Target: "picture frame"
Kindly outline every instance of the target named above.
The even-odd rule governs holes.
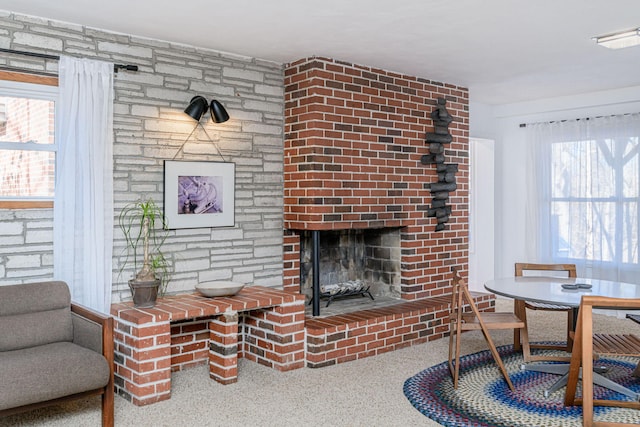
[[[197,161],[174,161],[165,160],[164,165],[164,212],[169,229],[218,227],[231,227],[235,225],[235,164],[227,162]]]

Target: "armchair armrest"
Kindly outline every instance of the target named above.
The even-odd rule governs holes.
[[[71,301],[71,308],[74,331],[74,342],[80,345],[101,353],[107,361],[109,368],[109,380],[102,394],[102,426],[114,427],[114,322],[113,317],[103,314]]]
[[[72,318],[74,330],[73,337],[73,342],[77,344],[103,354],[111,364],[113,360],[113,348],[114,344],[113,337],[113,318],[76,303],[71,302],[71,306]]]

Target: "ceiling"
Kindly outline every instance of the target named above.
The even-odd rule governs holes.
[[[128,34],[186,44],[284,63],[311,56],[322,56],[438,81],[469,87],[471,102],[500,104],[634,86],[640,86],[640,46],[619,50],[611,50],[595,45],[591,37],[640,26],[640,0],[460,0],[232,0],[193,0],[183,3],[172,0],[0,0],[0,9],[53,19]]]

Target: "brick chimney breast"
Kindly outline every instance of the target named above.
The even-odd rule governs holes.
[[[293,62],[285,66],[284,228],[286,241],[288,247],[300,249],[295,230],[339,230],[393,227],[401,229],[402,261],[402,285],[407,294],[401,297],[410,299],[443,293],[448,284],[443,281],[452,266],[457,265],[463,275],[467,269],[468,233],[468,90],[462,87],[321,57],[312,57]],[[449,163],[458,163],[455,191],[451,192],[447,204],[451,208],[446,231],[433,234],[439,218],[428,216],[433,200],[431,184],[440,181],[435,164],[421,164],[422,156],[432,154],[425,140],[427,133],[447,140],[443,154]],[[450,121],[448,129],[450,135],[444,135],[441,123],[435,124],[431,114],[437,109],[439,98],[445,99]],[[285,287],[299,285],[294,271],[285,270]]]

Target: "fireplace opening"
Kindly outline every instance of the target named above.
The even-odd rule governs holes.
[[[400,267],[400,228],[384,228],[370,229],[355,229],[319,231],[318,275],[320,291],[324,299],[339,286],[363,291],[361,296],[367,297],[368,292],[373,297],[389,297],[400,298],[400,284],[401,280]],[[301,268],[300,273],[300,292],[305,294],[307,303],[314,297],[313,281],[314,257],[312,231],[302,231],[300,237]],[[358,295],[361,293],[345,291],[346,296]],[[336,301],[341,297],[336,295]]]

